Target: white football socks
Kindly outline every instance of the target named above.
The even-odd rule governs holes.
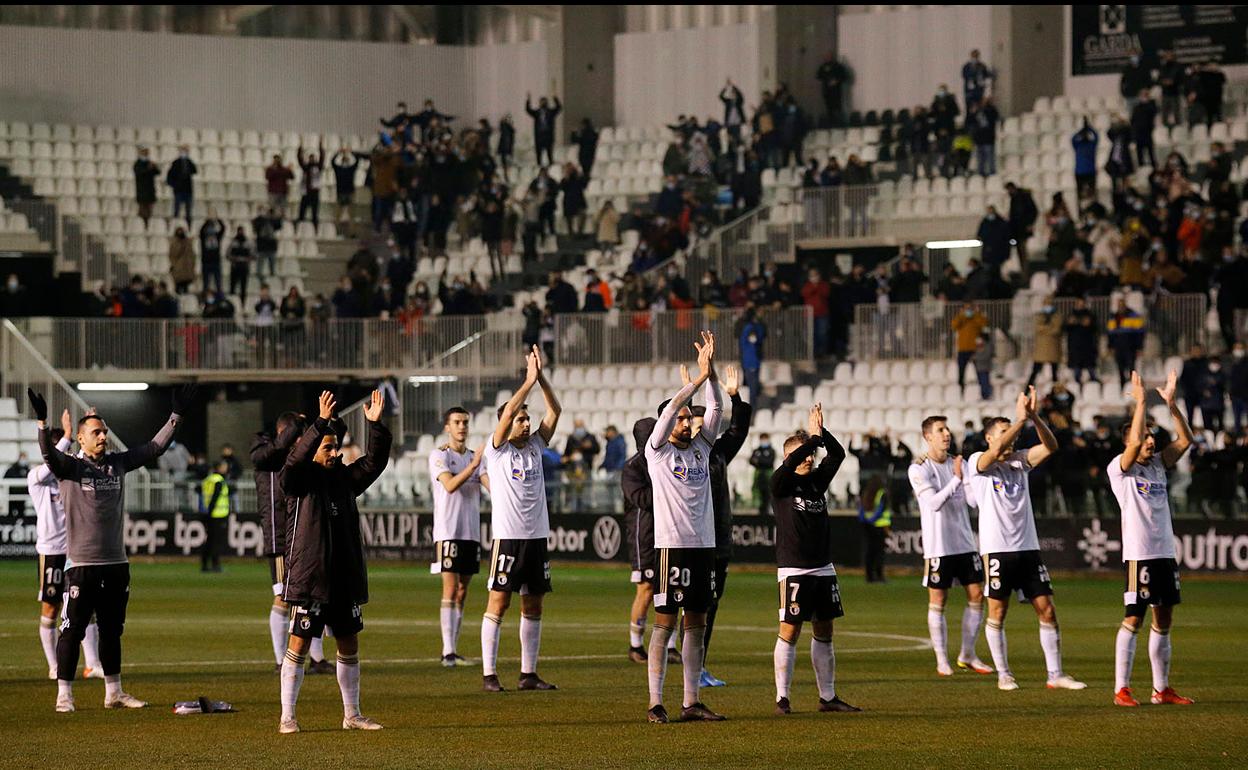
[[[455,652],[455,637],[456,633],[455,622],[455,606],[453,600],[443,599],[440,605],[440,625],[442,640],[442,656],[445,657]]]
[[[684,687],[684,707],[689,707],[699,702],[699,689],[705,650],[704,643],[706,626],[691,627],[686,623],[683,638],[682,656]]]
[[[45,617],[41,615],[39,633],[42,646],[50,670],[57,668],[56,653],[57,636],[56,627],[56,623],[55,618]]]
[[[358,655],[344,656],[338,652],[337,657],[336,675],[342,697],[344,717],[348,718],[360,715],[359,703],[360,679],[360,665]]]
[[[105,701],[114,699],[122,694],[121,678],[119,674],[105,676]]]
[[[270,609],[269,624],[270,634],[276,663],[280,665],[283,661],[288,641],[289,617],[287,609],[273,605]]]
[[[835,653],[832,639],[821,640],[812,636],[810,650],[812,663],[816,676],[820,699],[824,701],[831,701],[836,697],[835,684]]]
[[[541,637],[541,616],[530,617],[522,614],[520,622],[521,662],[521,674],[536,674],[537,668]]]
[[[315,663],[325,660],[322,636],[310,640],[309,654],[308,657]],[[329,632],[327,628],[324,632],[327,636]]]
[[[945,671],[950,668],[947,651],[947,629],[943,607],[935,604],[929,604],[927,615],[927,620],[930,638],[937,662],[938,669]]]
[[[1001,622],[989,618],[986,622],[985,629],[985,635],[995,667],[1000,678],[1011,675],[1008,660],[1007,642],[1004,628]]]
[[[773,658],[777,701],[783,698],[789,697],[793,671],[795,666],[796,654],[796,647],[794,643],[787,641],[778,636],[773,653]]]
[[[463,614],[463,606],[461,602],[454,604],[453,619],[452,652],[456,651],[458,647],[458,642],[462,626]]]
[[[58,698],[62,697],[72,699],[73,695],[72,686],[72,681],[57,679],[58,691]]]
[[[1115,649],[1115,692],[1130,686],[1130,682],[1136,649],[1137,639],[1137,630],[1124,623],[1119,628],[1116,636]]]
[[[958,660],[968,662],[977,658],[975,649],[984,615],[983,610],[983,604],[982,600],[978,603],[968,603],[962,617],[961,630],[961,647]]]
[[[629,633],[630,647],[635,648],[644,646],[644,637],[646,624],[644,619],[639,623],[635,623],[630,620]]]
[[[496,675],[496,665],[501,629],[501,618],[487,613],[483,617],[481,632],[481,640],[483,675],[487,676]]]
[[[281,720],[294,720],[296,713],[296,703],[304,676],[304,668],[306,657],[287,650],[284,654],[280,676],[281,694]]]
[[[677,642],[679,635],[673,632],[667,640],[666,645],[666,650],[677,650]],[[682,625],[683,628],[683,622]]]
[[[1048,679],[1050,681],[1061,677],[1063,673],[1062,668],[1060,640],[1060,633],[1057,623],[1051,624],[1039,622],[1039,636],[1045,659]]]
[[[99,638],[98,623],[92,622],[87,626],[82,644],[83,655],[85,660],[85,667],[93,669],[102,669],[102,664],[99,655]]]
[[[667,657],[666,652],[669,640],[674,634],[673,628],[656,623],[652,630],[648,656],[648,679],[650,702],[651,707],[662,705],[664,683],[667,666]]]
[[[1160,630],[1153,626],[1149,638],[1149,654],[1152,671],[1154,692],[1162,692],[1169,686],[1168,681],[1171,658],[1171,643],[1169,630]]]

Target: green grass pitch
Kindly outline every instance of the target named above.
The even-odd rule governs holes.
[[[1022,690],[999,693],[993,677],[967,674],[940,680],[926,642],[925,593],[912,575],[869,586],[857,574],[841,576],[847,616],[836,625],[838,692],[865,714],[818,714],[806,629],[799,647],[791,717],[773,717],[772,647],[775,636],[775,582],[771,572],[731,572],[708,667],[729,686],[702,692],[704,701],[730,718],[725,724],[646,724],[646,669],[627,660],[627,612],[632,593],[625,570],[556,564],[546,610],[540,671],[559,692],[481,693],[479,666],[445,670],[439,665],[438,580],[423,564],[374,563],[361,643],[363,711],[387,727],[376,733],[342,732],[338,687],[333,677],[307,677],[298,704],[302,734],[278,735],[278,687],[267,629],[268,567],[257,561],[232,561],[222,575],[201,575],[193,562],[135,563],[124,650],[126,690],[154,704],[134,713],[102,710],[102,681],[77,682],[77,714],[54,714],[55,685],[48,680],[37,636],[35,568],[28,562],[0,562],[0,634],[6,654],[0,664],[0,732],[4,767],[506,767],[1000,767],[1243,766],[1248,742],[1248,582],[1184,576],[1184,603],[1177,611],[1172,679],[1178,690],[1197,699],[1195,707],[1112,707],[1113,639],[1121,615],[1119,578],[1058,577],[1055,582],[1067,670],[1090,685],[1085,692],[1046,691],[1034,615],[1027,606],[1013,606],[1008,624],[1012,665]],[[517,603],[505,621],[499,671],[505,686],[515,685],[519,655]],[[470,593],[460,652],[478,660],[483,580],[478,576]],[[239,714],[174,717],[170,705],[202,694],[234,703]],[[1137,694],[1150,692],[1147,641],[1141,634],[1133,681]],[[668,709],[680,701],[680,669],[668,668]],[[949,615],[950,637],[955,640],[963,601],[955,594]]]

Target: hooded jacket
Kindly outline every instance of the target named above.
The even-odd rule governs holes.
[[[644,448],[657,422],[656,418],[643,418],[634,424],[633,433],[638,451],[626,461],[621,474],[621,486],[625,503],[625,519],[627,535],[634,544],[638,553],[652,551],[654,540],[653,497]]]
[[[732,558],[732,525],[731,492],[728,482],[728,466],[739,452],[747,437],[752,414],[752,406],[741,399],[739,395],[732,395],[731,399],[732,407],[729,428],[713,442],[710,458],[710,475],[716,535],[716,558],[721,559]]]
[[[282,491],[292,500],[286,552],[286,577],[283,600],[292,604],[324,603],[365,604],[368,600],[367,572],[356,499],[380,476],[388,463],[392,437],[388,429],[379,422],[368,422],[367,453],[347,467],[340,462],[327,469],[313,460],[323,437],[335,433],[329,421],[318,418],[304,432],[292,449],[278,478]]]
[[[286,550],[288,519],[287,515],[289,502],[279,483],[278,476],[283,468],[292,447],[301,434],[300,425],[292,424],[275,439],[266,432],[256,432],[250,451],[250,457],[254,467],[257,506],[264,539],[264,552],[266,556],[284,555]]]

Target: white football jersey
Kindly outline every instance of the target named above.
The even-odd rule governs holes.
[[[445,487],[438,479],[441,474],[449,472],[453,476],[459,475],[471,463],[474,454],[472,450],[467,450],[462,454],[448,447],[435,449],[429,456],[429,472],[433,494],[433,516],[434,520],[433,537],[435,541],[456,540],[480,541],[480,483],[481,465],[477,467],[468,479],[453,493],[447,491]]]
[[[1168,480],[1161,456],[1157,454],[1146,464],[1135,463],[1126,473],[1121,468],[1121,455],[1114,457],[1107,467],[1108,480],[1121,510],[1122,534],[1122,555],[1124,561],[1139,561],[1153,559],[1176,558],[1175,540],[1168,494]]]
[[[539,433],[534,432],[523,447],[517,448],[508,440],[495,449],[490,441],[486,444],[484,473],[489,476],[491,492],[492,510],[491,526],[493,539],[529,539],[546,538],[549,533],[549,523],[542,458],[542,453],[546,445]]]
[[[974,532],[971,527],[963,480],[953,473],[954,459],[950,456],[941,464],[929,458],[921,464],[911,464],[908,472],[909,480],[919,504],[924,558],[928,559],[966,553],[978,553]],[[966,462],[962,469],[965,476]]]
[[[716,544],[710,472],[711,443],[706,439],[717,435],[722,408],[718,388],[710,379],[705,384],[706,409],[702,428],[685,449],[680,449],[670,442],[669,437],[679,410],[692,396],[694,388],[691,384],[681,389],[660,416],[650,439],[644,447],[653,492],[655,548],[714,548]]]
[[[36,529],[37,533],[36,552],[43,555],[55,555],[66,554],[68,549],[66,516],[61,500],[58,481],[47,464],[41,464],[28,471],[27,484],[29,494],[36,512]],[[62,453],[68,452],[72,442],[67,438],[61,438],[55,447]]]
[[[982,452],[973,453],[964,467],[979,508],[980,553],[1001,553],[1040,550],[1029,492],[1029,473],[1031,466],[1027,463],[1027,450],[1017,450],[1004,460],[995,463],[983,472],[977,471],[977,462]]]

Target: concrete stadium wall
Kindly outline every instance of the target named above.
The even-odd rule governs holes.
[[[225,37],[0,26],[0,119],[56,123],[265,129],[363,133],[375,129],[378,116],[391,114],[395,102],[403,98],[416,108],[425,97],[433,98],[440,109],[473,122],[479,117],[522,112],[525,90],[541,91],[547,80],[546,43],[534,42],[472,48],[346,42]]]

